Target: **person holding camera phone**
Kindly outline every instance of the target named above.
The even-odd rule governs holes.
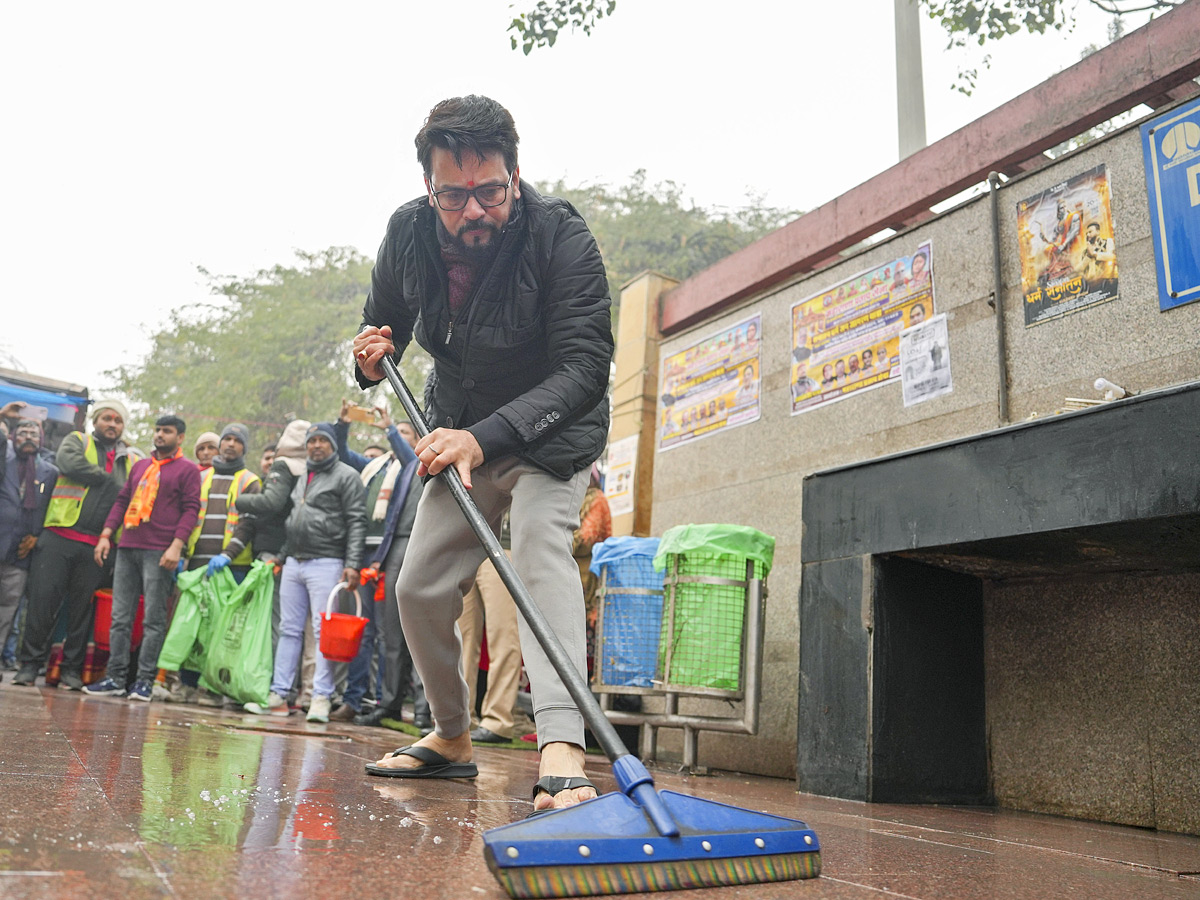
[[[367,493],[366,567],[377,571],[384,584],[384,597],[393,597],[397,578],[404,560],[422,488],[421,480],[415,477],[418,464],[413,448],[418,438],[410,422],[394,424],[383,406],[371,410],[371,426],[385,432],[391,450],[377,457],[356,453],[348,447],[350,423],[356,408],[345,399],[335,427],[339,444],[339,458],[359,472]],[[402,721],[402,707],[411,686],[414,702],[413,724],[422,731],[432,730],[432,722],[422,683],[416,674],[395,603],[375,604],[375,581],[360,587],[368,622],[359,656],[350,664],[342,705],[330,718],[375,727],[385,718]],[[371,661],[376,635],[380,636],[384,656],[382,686],[376,709],[365,714],[360,709],[368,687]]]

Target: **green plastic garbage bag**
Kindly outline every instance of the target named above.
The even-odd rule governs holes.
[[[736,557],[753,559],[761,565],[762,573],[755,576],[765,579],[772,565],[775,542],[774,538],[751,527],[723,524],[690,524],[669,529],[661,539],[654,560],[655,569],[661,570],[665,568],[667,555],[685,555],[693,559],[707,558]]]
[[[755,529],[737,525],[707,524],[679,526],[665,532],[654,559],[654,568],[666,570],[664,580],[663,619],[659,645],[658,678],[667,685],[735,691],[741,688],[742,639],[747,589],[733,584],[715,584],[685,580],[697,576],[745,582],[747,560],[753,560],[753,577],[765,580],[773,561],[775,539]]]
[[[170,626],[163,643],[157,663],[158,668],[174,671],[184,668],[199,671],[203,663],[212,623],[212,616],[218,605],[215,585],[204,577],[205,571],[201,569],[182,573],[177,581],[180,594]],[[228,572],[223,572],[231,586],[234,580]]]
[[[244,704],[250,701],[266,706],[273,667],[271,618],[274,586],[272,565],[258,560],[253,566],[240,585],[234,584],[231,576],[226,580],[218,577],[228,573],[224,569],[208,581],[216,584],[219,600],[212,624],[211,638],[201,671],[201,686]]]

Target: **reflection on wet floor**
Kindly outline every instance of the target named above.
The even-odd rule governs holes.
[[[0,898],[207,897],[435,898],[504,897],[483,860],[481,833],[525,816],[538,762],[533,751],[478,748],[479,777],[472,781],[381,779],[365,775],[362,766],[412,739],[381,728],[307,724],[301,718],[267,719],[221,710],[130,702],[2,683],[0,695]],[[686,894],[700,898],[919,898],[978,897],[1200,898],[1200,838],[995,810],[870,805],[797,794],[788,781],[725,773],[701,779],[655,770],[658,787],[807,821],[823,841],[823,877],[812,881],[703,890]],[[603,791],[614,787],[607,761],[593,757],[588,772]]]

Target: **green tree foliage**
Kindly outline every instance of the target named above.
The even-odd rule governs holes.
[[[509,26],[511,46],[514,50],[520,47],[526,56],[538,46],[554,46],[560,31],[578,29],[589,35],[599,19],[612,15],[616,7],[616,0],[539,0],[534,8],[515,17]]]
[[[941,23],[950,37],[950,47],[962,47],[972,42],[982,45],[1024,30],[1040,34],[1050,29],[1061,30],[1073,25],[1077,0],[929,0],[919,0],[933,18]],[[617,0],[539,0],[534,8],[517,16],[509,25],[512,49],[520,47],[526,56],[536,47],[552,47],[561,31],[578,29],[589,35],[599,20],[614,13]],[[1185,0],[1085,0],[1115,18],[1137,12],[1166,10],[1181,4]]]
[[[241,421],[251,428],[252,456],[268,442],[276,439],[287,422],[298,417],[314,421],[336,419],[343,396],[364,405],[384,405],[399,413],[398,401],[389,401],[386,386],[364,395],[353,379],[350,344],[357,327],[370,280],[371,260],[353,249],[336,247],[317,253],[298,253],[295,265],[278,265],[247,278],[215,277],[206,272],[215,300],[174,311],[166,325],[152,336],[152,350],[142,362],[107,372],[114,389],[148,410],[130,431],[135,444],[149,448],[150,421],[166,411],[183,416],[193,439],[205,430],[218,431],[230,421]],[[428,357],[413,344],[405,354],[401,372],[418,397],[430,364]],[[379,433],[370,428],[355,430],[355,436],[379,441]]]
[[[595,236],[605,262],[614,301],[619,301],[620,286],[647,269],[682,280],[784,225],[799,215],[797,211],[764,207],[761,197],[748,197],[746,207],[727,211],[706,210],[685,199],[683,189],[672,181],[648,185],[645,170],[637,170],[626,184],[615,188],[606,184],[570,186],[561,181],[537,186],[546,193],[568,200],[581,212]]]
[[[1061,31],[1074,27],[1076,3],[1063,0],[918,0],[932,18],[940,22],[948,36],[947,49],[959,50],[973,44],[983,46],[1024,30],[1034,34],[1043,34],[1050,30]],[[1086,0],[1092,5],[1113,16],[1113,22],[1109,29],[1110,41],[1120,37],[1124,28],[1121,17],[1131,13],[1171,9],[1183,0]],[[959,69],[958,77],[953,87],[964,94],[971,94],[979,77],[978,68],[964,66]],[[990,66],[990,56],[985,56],[982,61],[985,68]]]
[[[940,22],[949,36],[948,49],[961,49],[974,42],[981,46],[1022,31],[1038,34],[1051,30],[1064,30],[1074,26],[1074,11],[1080,0],[930,0],[918,0],[932,18]],[[537,0],[536,7],[515,17],[509,26],[512,49],[520,47],[526,56],[536,47],[552,47],[561,31],[579,29],[589,36],[599,20],[614,13],[617,0]],[[1093,6],[1113,16],[1115,29],[1119,37],[1121,16],[1138,12],[1166,10],[1178,5],[1185,0],[1084,0]],[[979,75],[977,68],[961,67],[954,88],[965,94],[972,93]],[[990,56],[984,56],[984,67],[990,66]]]

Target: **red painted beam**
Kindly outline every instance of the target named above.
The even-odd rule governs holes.
[[[801,272],[810,271],[840,251],[894,223],[915,218],[939,202],[985,179],[990,171],[1009,171],[1045,150],[1143,102],[1161,97],[1200,74],[1200,0],[1190,0],[978,119],[753,244],[707,268],[664,295],[660,303],[661,333],[669,334],[716,314],[726,307]]]

